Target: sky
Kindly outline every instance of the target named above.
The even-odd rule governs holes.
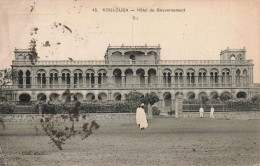
[[[69,57],[75,60],[103,60],[106,49],[110,43],[111,46],[132,45],[139,45],[144,46],[145,44],[155,46],[160,44],[161,48],[161,60],[220,60],[219,51],[229,48],[237,49],[245,47],[247,51],[246,55],[248,59],[254,59],[254,83],[260,83],[260,79],[259,75],[260,67],[260,0],[198,0],[192,1],[178,0],[172,1],[168,0],[164,1],[150,0],[139,1],[135,0],[131,1],[125,0],[115,1],[95,0],[0,0],[0,69],[10,67],[11,63],[14,58],[14,49],[24,49],[29,48],[29,44],[32,38],[37,40],[37,50],[40,60],[68,60]],[[103,8],[121,8],[128,9],[128,12],[104,12]],[[160,9],[185,9],[185,12],[157,12],[158,7]],[[136,10],[141,8],[149,10],[146,12],[141,12]],[[155,12],[150,12],[151,8]]]

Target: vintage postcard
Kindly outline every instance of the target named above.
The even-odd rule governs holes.
[[[231,0],[227,1],[209,0],[169,0],[165,1],[149,0],[111,0],[0,0],[0,165],[27,165],[60,165],[81,166],[90,165],[110,166],[163,165],[241,165],[255,166],[260,165],[260,46],[260,0]]]

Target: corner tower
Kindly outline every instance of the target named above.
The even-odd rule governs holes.
[[[220,53],[220,60],[246,60],[246,51],[245,47],[242,49],[229,49],[229,48],[228,46],[226,50],[222,50]]]

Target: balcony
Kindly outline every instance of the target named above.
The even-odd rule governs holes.
[[[44,61],[46,60],[42,61],[37,61],[34,65],[38,66],[57,65],[63,66],[70,65],[244,65],[253,64],[253,60],[243,60],[239,61],[235,60],[157,60],[159,61],[152,60],[148,60],[132,61],[128,60],[118,61],[114,61],[94,60],[76,60],[72,61],[66,60],[52,60]],[[33,64],[29,61],[13,61],[12,65],[17,65],[22,66],[31,65]]]
[[[199,83],[197,84],[97,84],[87,84],[83,85],[83,84],[78,85],[62,84],[61,85],[57,84],[52,84],[46,85],[48,84],[38,85],[14,85],[0,86],[0,90],[40,90],[38,89],[45,90],[60,90],[73,89],[82,90],[89,89],[87,90],[96,89],[146,89],[156,89],[154,90],[163,89],[192,89],[197,88],[195,89],[201,88],[234,88],[231,84],[215,83],[203,84]],[[235,86],[235,88],[249,88],[245,85],[237,85],[239,86]]]

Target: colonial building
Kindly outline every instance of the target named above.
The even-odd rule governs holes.
[[[246,59],[246,49],[227,49],[220,52],[220,60],[161,60],[160,46],[122,46],[116,47],[112,46],[108,46],[103,60],[86,61],[82,60],[72,60],[48,61],[34,60],[31,58],[33,53],[28,50],[15,49],[15,59],[12,63],[12,69],[17,72],[17,79],[13,80],[12,92],[12,100],[22,102],[27,102],[41,100],[65,100],[68,95],[72,94],[82,101],[101,100],[125,100],[125,94],[136,91],[142,94],[149,92],[155,92],[161,100],[156,104],[160,107],[173,107],[176,94],[182,94],[184,99],[199,98],[206,95],[210,98],[216,98],[224,93],[237,98],[249,98],[256,94],[259,90],[254,86],[253,79],[253,61]]]

